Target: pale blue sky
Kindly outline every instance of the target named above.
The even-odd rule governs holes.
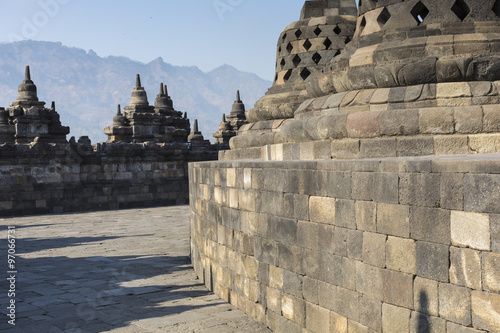
[[[147,63],[160,56],[168,63],[185,66],[196,65],[206,72],[224,64],[229,64],[243,71],[253,72],[268,80],[272,80],[274,76],[275,55],[277,40],[282,29],[291,22],[298,20],[304,0],[120,0],[0,0],[0,43],[20,39],[26,39],[61,42],[65,45],[82,48],[86,50],[92,49],[100,56],[117,55]]]

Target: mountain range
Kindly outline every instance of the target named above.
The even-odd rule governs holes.
[[[33,41],[16,42],[0,44],[0,107],[6,107],[17,98],[17,86],[23,81],[25,65],[30,65],[32,79],[37,86],[39,99],[45,101],[50,106],[51,101],[56,101],[56,109],[60,115],[62,124],[71,128],[70,136],[78,137],[88,135],[94,143],[105,142],[104,127],[110,126],[118,104],[125,106],[129,104],[136,74],[140,74],[142,83],[148,94],[149,103],[153,104],[162,82],[166,84],[176,110],[186,112],[192,123],[197,118],[205,139],[212,139],[211,134],[216,131],[224,113],[228,114],[235,99],[237,89],[241,91],[241,96],[248,109],[258,100],[272,84],[254,74],[240,71],[228,65],[223,65],[207,73],[194,66],[174,66],[158,58],[146,64],[123,57],[112,56],[100,57],[93,51],[67,47],[60,43]]]

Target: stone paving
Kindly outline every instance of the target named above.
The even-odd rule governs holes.
[[[189,206],[173,207],[17,218],[11,219],[0,219],[0,250],[1,270],[0,295],[1,309],[0,332],[31,332],[35,333],[66,332],[78,333],[93,332],[139,333],[150,332],[197,332],[201,333],[218,332],[270,332],[267,328],[209,292],[196,277],[189,260]],[[9,284],[6,279],[7,273],[7,228],[15,225],[16,245],[16,326],[9,325],[7,314]]]

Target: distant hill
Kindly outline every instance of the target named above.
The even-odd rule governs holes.
[[[242,99],[248,109],[258,100],[272,84],[254,74],[241,72],[231,66],[225,65],[207,73],[194,66],[186,67],[172,66],[159,57],[148,64],[141,63],[124,57],[98,57],[95,52],[64,46],[60,43],[31,41],[24,41],[14,43],[0,44],[0,107],[6,107],[17,98],[17,86],[23,81],[25,65],[30,65],[32,78],[38,88],[38,97],[49,105],[51,101],[55,101],[57,110],[60,114],[63,125],[71,127],[71,136],[89,135],[93,143],[105,141],[104,127],[111,125],[117,104],[124,106],[129,104],[136,74],[141,74],[142,84],[146,89],[150,104],[154,103],[155,98],[159,91],[160,82],[166,83],[175,108],[180,111],[186,111],[191,121],[198,118],[201,130],[206,139],[212,139],[211,134],[217,130],[223,113],[229,113],[238,88],[241,92]]]

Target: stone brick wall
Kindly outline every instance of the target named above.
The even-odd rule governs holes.
[[[192,246],[192,260],[196,271],[212,291],[278,332],[347,332],[500,332],[500,196],[500,155],[487,155],[484,159],[475,156],[396,158],[342,161],[291,161],[285,162],[235,161],[194,163],[189,166]]]
[[[6,217],[33,214],[58,213],[80,211],[132,208],[165,205],[186,204],[188,200],[187,162],[193,161],[216,159],[216,152],[207,153],[191,152],[186,144],[100,144],[93,146],[82,144],[59,144],[37,143],[28,145],[4,144],[0,146],[0,216]]]

